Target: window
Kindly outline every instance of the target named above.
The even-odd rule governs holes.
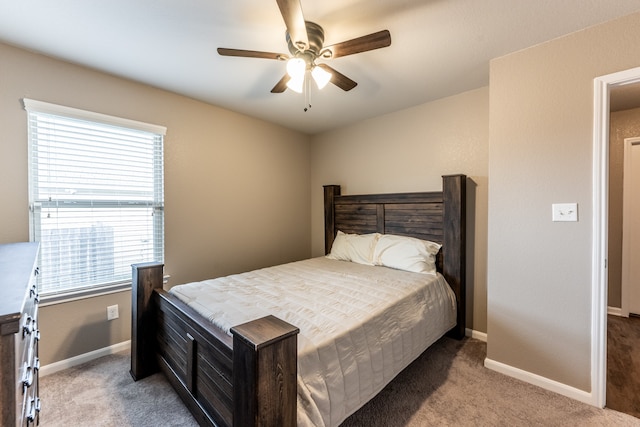
[[[40,264],[39,286],[41,296],[45,299],[67,298],[130,287],[131,264],[151,261],[164,262],[163,141],[166,128],[31,100],[23,99],[28,115],[29,163],[30,240],[40,242]]]

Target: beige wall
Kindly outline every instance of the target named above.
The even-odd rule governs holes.
[[[169,93],[0,45],[0,194],[2,198],[0,243],[28,239],[25,118],[19,99],[26,97],[166,125],[166,264],[173,283],[220,275],[322,253],[322,184],[343,184],[343,193],[414,191],[440,188],[440,175],[459,172],[469,174],[469,250],[468,279],[471,301],[468,327],[488,333],[488,358],[583,390],[590,389],[591,301],[592,148],[593,78],[640,65],[640,13],[491,61],[491,86],[373,119],[311,138],[282,128]],[[125,311],[129,294],[121,293],[42,309],[43,360],[45,364],[129,338]],[[551,223],[551,203],[578,202],[580,211],[578,223]],[[115,302],[120,303],[122,324],[106,322],[105,307]]]
[[[341,184],[342,194],[357,194],[371,192],[402,192],[436,190],[442,187],[441,175],[463,173],[468,175],[468,225],[467,274],[468,296],[467,327],[482,332],[486,332],[486,260],[487,212],[489,89],[486,87],[376,118],[314,137],[312,145],[312,209],[312,253],[317,256],[324,254],[323,213],[323,184]]]
[[[26,117],[20,100],[25,97],[166,126],[165,153],[165,197],[166,271],[172,276],[170,284],[202,279],[308,257],[310,253],[310,141],[308,136],[184,97],[0,44],[0,201],[0,243],[28,241],[27,142]],[[42,338],[40,349],[42,363],[47,364],[130,339],[130,292],[121,293],[44,307],[40,311]],[[118,303],[120,307],[120,319],[110,322],[106,321],[106,306]]]
[[[591,385],[591,288],[592,222],[593,78],[640,65],[640,13],[626,17],[494,60],[490,68],[490,100],[488,278],[488,358],[495,361],[589,392]],[[579,222],[559,223],[551,221],[551,204],[576,201],[579,205]]]
[[[640,137],[640,108],[621,111],[611,113],[610,118],[609,147],[609,219],[608,236],[608,307],[621,308],[622,257],[622,234],[623,212],[623,176],[624,138]]]

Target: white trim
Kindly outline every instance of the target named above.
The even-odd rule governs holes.
[[[82,364],[99,358],[126,350],[130,350],[131,346],[131,340],[126,341],[93,351],[76,356],[60,361],[49,364],[41,367],[39,371],[39,376],[42,377]]]
[[[567,385],[508,365],[486,358],[484,361],[484,366],[489,369],[520,380],[559,394],[569,397],[587,404],[594,405],[594,396],[590,393]]]
[[[604,407],[606,400],[606,344],[607,268],[606,263],[608,238],[607,231],[608,201],[608,140],[609,118],[609,89],[606,82],[594,79],[594,88],[593,171],[592,181],[593,191],[592,207],[593,211],[592,233],[593,239],[592,255],[591,326],[591,387],[594,406]]]
[[[606,328],[607,294],[608,202],[608,183],[609,109],[609,95],[611,87],[625,85],[640,82],[640,67],[594,78],[593,159],[593,170],[592,183],[593,187],[592,262],[591,347],[591,397],[593,406],[604,407],[606,402],[606,367],[607,335]]]
[[[85,299],[123,292],[131,292],[131,280],[126,283],[112,286],[98,287],[91,289],[86,289],[81,291],[71,292],[66,292],[61,295],[42,295],[39,303],[39,307],[43,307],[66,303]]]
[[[480,340],[486,343],[487,341],[487,334],[483,332],[477,331],[466,327],[465,332],[465,336]]]
[[[622,310],[621,308],[608,306],[607,309],[607,314],[621,317],[629,317],[627,316],[623,316]]]
[[[24,109],[30,111],[72,117],[77,119],[93,121],[111,125],[130,128],[162,135],[166,135],[166,127],[108,115],[44,102],[23,98]]]
[[[127,282],[112,286],[108,286],[79,291],[77,292],[67,292],[61,295],[42,295],[39,303],[39,307],[43,307],[67,303],[84,299],[103,296],[123,292],[132,292],[132,284],[130,280]],[[170,275],[163,275],[163,285],[167,285]]]

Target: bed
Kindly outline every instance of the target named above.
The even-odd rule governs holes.
[[[240,426],[292,426],[297,424],[299,380],[299,363],[306,364],[303,358],[298,360],[299,343],[304,348],[305,335],[297,336],[304,325],[294,325],[270,313],[239,324],[223,325],[211,323],[194,305],[163,289],[163,264],[146,263],[133,265],[131,375],[136,381],[159,371],[163,372],[201,425]],[[442,244],[436,263],[439,271],[454,293],[455,317],[448,335],[461,339],[465,332],[465,193],[466,177],[462,175],[443,176],[443,191],[365,195],[341,195],[339,185],[324,186],[325,253],[329,254],[338,232],[359,234],[377,233],[413,237]],[[322,267],[329,261],[320,258],[310,261]],[[339,422],[347,415],[348,411],[336,416]]]

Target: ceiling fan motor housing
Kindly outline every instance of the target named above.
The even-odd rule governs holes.
[[[313,56],[313,58],[317,57],[322,49],[324,41],[324,29],[319,25],[310,21],[305,21],[306,30],[309,44],[309,48],[303,52],[291,39],[288,30],[285,34],[286,39],[289,51],[294,56],[299,56],[300,52],[304,53],[309,51]]]

